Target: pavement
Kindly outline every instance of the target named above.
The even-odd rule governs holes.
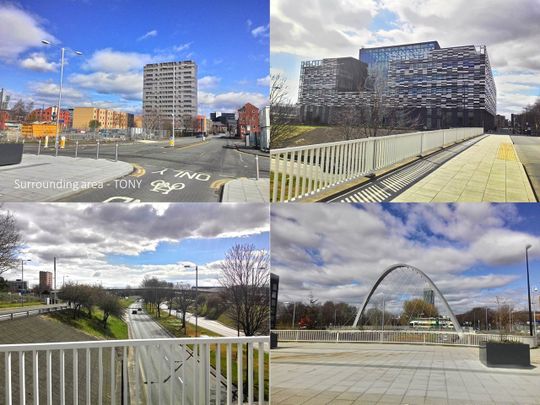
[[[123,176],[130,174],[133,170],[133,165],[121,161],[117,162],[105,159],[76,158],[72,157],[24,154],[21,163],[16,165],[0,166],[0,202],[36,202],[55,201],[76,193],[83,189],[100,188],[106,183]]]
[[[250,179],[243,178],[237,179],[225,183],[223,187],[222,202],[239,202],[262,203],[268,203],[270,194],[270,184],[268,179]]]
[[[476,143],[419,181],[392,200],[392,202],[532,202],[537,202],[523,165],[519,158],[510,136],[506,135],[490,135]]]
[[[535,367],[531,369],[488,368],[479,361],[479,348],[466,347],[375,344],[289,343],[279,343],[280,348],[271,351],[271,404],[311,404],[454,404],[458,405],[509,404],[540,404],[540,349],[531,350],[531,360]]]
[[[540,137],[512,135],[511,137],[515,150],[527,173],[532,187],[537,199],[540,199]]]
[[[237,337],[238,333],[236,329],[231,328],[217,321],[213,320],[206,319],[205,317],[199,317],[197,322],[199,326],[200,326],[224,337]],[[186,312],[186,320],[188,323],[195,324],[195,315]],[[172,313],[176,315],[176,311],[172,309]],[[240,332],[240,336],[244,336],[244,332]]]
[[[175,148],[170,148],[167,141],[141,141],[119,144],[118,156],[120,160],[135,166],[135,172],[105,183],[101,189],[90,189],[59,200],[69,202],[220,202],[223,185],[229,181],[241,178],[256,178],[255,156],[238,151],[234,146],[234,140],[218,136],[210,136],[204,142],[200,138],[188,137],[177,138]],[[79,144],[78,156],[96,158],[96,146],[93,144]],[[260,177],[269,180],[269,158],[258,156]],[[100,147],[100,157],[113,159],[115,154],[115,145],[102,143]],[[73,156],[75,151],[73,144],[68,144],[61,154]],[[26,143],[25,153],[37,153],[37,145]],[[53,153],[50,149],[47,153]]]

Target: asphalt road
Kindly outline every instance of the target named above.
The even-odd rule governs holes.
[[[165,347],[163,348],[142,348],[141,353],[141,363],[143,374],[144,386],[147,390],[148,403],[170,403],[170,384],[173,384],[173,403],[179,403],[184,389],[187,403],[195,404],[194,397],[194,381],[193,376],[195,364],[190,352],[186,352],[186,360],[182,365],[180,351]],[[142,303],[135,303],[130,306],[127,318],[131,339],[171,338],[171,337],[164,329],[147,314],[143,312],[132,314],[132,308],[141,307]],[[171,379],[170,370],[170,361],[172,357],[174,365],[174,374]],[[215,380],[209,382],[212,388],[210,396],[214,395]],[[221,397],[226,399],[226,392],[222,391]],[[184,382],[182,376],[186,376]]]
[[[211,136],[204,142],[199,138],[177,138],[175,147],[171,149],[166,141],[119,143],[118,159],[133,164],[136,169],[132,174],[105,184],[103,188],[87,190],[64,199],[61,201],[80,202],[215,202],[220,200],[220,188],[227,181],[240,177],[256,178],[255,155],[241,152],[234,148],[235,141],[222,137]],[[78,157],[96,158],[96,144],[81,144],[78,149]],[[115,159],[115,144],[101,143],[100,148],[100,157]],[[263,156],[259,156],[260,176],[269,178],[269,159]],[[75,146],[72,144],[60,151],[60,155],[75,156]],[[25,144],[25,153],[37,153],[37,144]],[[42,154],[54,154],[54,148],[40,150]]]
[[[520,135],[512,135],[511,138],[519,158],[525,169],[528,177],[537,199],[540,198],[540,138],[536,137]]]

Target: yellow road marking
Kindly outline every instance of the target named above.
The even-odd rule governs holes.
[[[209,141],[203,141],[199,142],[187,145],[187,146],[178,147],[174,147],[173,150],[176,149],[181,150],[190,148],[202,145],[203,144],[205,144]]]
[[[224,185],[226,183],[234,179],[218,179],[220,180],[215,180],[215,181],[211,183],[210,188],[214,189],[218,189]]]
[[[144,168],[138,164],[132,163],[133,167],[134,165],[135,170],[131,175],[131,176],[136,177],[140,177],[144,176],[146,172]]]
[[[502,143],[499,147],[497,153],[497,159],[509,161],[518,161],[518,160],[513,144],[507,143]]]

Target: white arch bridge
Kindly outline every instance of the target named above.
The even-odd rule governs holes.
[[[345,342],[354,343],[391,343],[414,344],[436,344],[449,345],[478,346],[483,342],[489,340],[498,340],[502,337],[498,334],[466,333],[461,326],[443,294],[427,274],[415,267],[407,264],[400,263],[391,266],[384,270],[372,287],[358,311],[352,326],[346,329],[318,330],[295,329],[291,330],[275,330],[278,336],[279,341],[339,343]],[[358,329],[358,324],[377,289],[387,277],[398,270],[403,270],[419,276],[421,280],[428,284],[433,291],[438,301],[450,318],[455,330],[440,330],[380,329],[374,330]],[[520,335],[505,335],[504,339],[526,343],[535,348],[538,343],[536,337],[532,337]]]

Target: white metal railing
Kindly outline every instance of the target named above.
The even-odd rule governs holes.
[[[25,404],[113,404],[222,404],[267,403],[268,389],[265,397],[265,354],[264,347],[269,341],[269,337],[249,337],[221,338],[207,337],[203,338],[186,338],[146,339],[0,345],[0,357],[4,357],[0,369],[4,374],[4,384],[0,384],[0,403],[10,405],[14,403]]]
[[[278,341],[311,342],[315,342],[338,343],[342,342],[359,343],[396,343],[419,344],[435,344],[473,346],[479,346],[482,342],[490,340],[500,340],[501,335],[497,334],[483,334],[465,333],[460,337],[458,333],[451,331],[383,330],[340,330],[274,330],[278,335]],[[536,341],[528,336],[510,335],[503,335],[504,339],[529,344],[534,347],[536,346]]]
[[[341,183],[361,177],[411,158],[423,155],[438,148],[442,148],[483,134],[483,128],[479,127],[472,128],[459,128],[419,132],[320,144],[271,150],[271,202],[282,202],[293,201],[332,187]]]
[[[18,317],[28,317],[31,315],[38,315],[40,314],[54,312],[69,308],[67,304],[60,304],[53,306],[45,306],[41,308],[37,307],[33,307],[23,308],[25,307],[14,308],[8,311],[0,311],[0,321],[8,319],[12,320]]]

